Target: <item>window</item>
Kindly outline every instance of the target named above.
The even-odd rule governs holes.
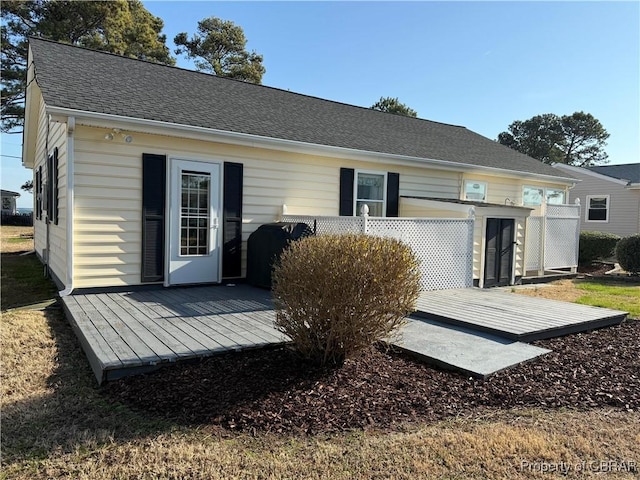
[[[487,185],[485,182],[481,182],[470,180],[466,180],[464,186],[464,199],[467,200],[485,202],[486,200]]]
[[[180,233],[180,256],[208,255],[209,251],[210,202],[209,198],[210,192],[210,174],[206,173],[183,171],[181,179],[181,211],[180,218],[181,222]]]
[[[557,189],[540,187],[524,186],[523,189],[523,205],[528,206],[540,206],[542,203],[542,199],[545,198],[547,204],[565,204],[565,191],[561,189]]]
[[[544,195],[544,189],[537,187],[529,187],[525,186],[523,189],[523,205],[532,206],[538,206],[542,204],[542,199]]]
[[[385,215],[385,207],[386,177],[386,173],[357,171],[355,180],[356,194],[356,215],[360,215],[361,207],[366,204],[369,210],[368,215],[373,216],[380,217]]]
[[[586,202],[585,221],[590,222],[608,222],[609,216],[609,195],[603,195],[601,196],[586,196]]]
[[[47,171],[48,187],[46,203],[47,205],[47,216],[49,221],[57,225],[58,223],[59,212],[58,203],[58,150],[57,146],[54,150],[53,154],[48,157],[47,166]]]
[[[547,188],[546,191],[546,200],[547,204],[556,204],[560,205],[565,203],[565,194],[564,190]]]

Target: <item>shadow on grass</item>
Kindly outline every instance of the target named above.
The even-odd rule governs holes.
[[[59,306],[55,305],[44,310],[46,321],[56,346],[55,369],[46,380],[46,385],[39,386],[38,372],[24,372],[25,388],[44,393],[31,395],[27,399],[13,402],[5,401],[2,410],[2,432],[3,462],[44,459],[54,452],[64,451],[69,452],[78,447],[94,445],[113,440],[125,440],[167,429],[167,423],[132,413],[129,409],[105,401],[101,396],[88,363],[72,330]],[[29,355],[24,355],[24,361],[29,362]],[[28,349],[29,345],[25,343],[24,348]]]
[[[99,388],[86,358],[60,306],[56,304],[44,310],[46,321],[56,346],[55,369],[46,380],[46,385],[34,391],[47,392],[3,405],[1,438],[3,449],[3,463],[44,460],[54,453],[70,452],[86,448],[95,448],[114,441],[119,443],[173,431],[177,427],[190,426],[209,427],[213,431],[233,430],[237,412],[261,401],[277,390],[287,389],[290,384],[313,382],[317,374],[300,374],[299,366],[284,349],[238,352],[195,362],[169,366],[147,375],[129,377]],[[37,372],[33,373],[33,383],[37,382]],[[270,371],[276,366],[277,372]]]
[[[0,260],[2,264],[1,285],[1,309],[18,308],[52,299],[56,293],[55,285],[45,276],[44,266],[34,254],[27,255],[7,254],[2,254]]]

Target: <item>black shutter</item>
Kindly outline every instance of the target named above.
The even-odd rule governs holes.
[[[340,168],[339,211],[339,216],[353,216],[354,212],[354,169],[344,168]]]
[[[243,164],[228,162],[224,162],[224,169],[223,192],[223,243],[222,276],[226,278],[240,277],[242,265],[241,263],[242,245],[242,213],[243,191]]]
[[[58,156],[58,149],[57,146],[54,150],[52,162],[52,169],[53,171],[51,181],[51,188],[52,192],[51,197],[52,202],[50,206],[52,213],[52,218],[55,225],[58,225],[59,219],[59,203],[58,180],[59,175],[58,170],[59,165]]]
[[[164,280],[165,225],[166,177],[166,155],[143,154],[142,213],[142,282],[158,282]]]
[[[387,196],[386,217],[398,217],[399,209],[399,174],[390,172],[387,175]]]
[[[36,219],[41,220],[42,205],[41,201],[42,187],[42,166],[39,166],[35,173],[35,215]]]

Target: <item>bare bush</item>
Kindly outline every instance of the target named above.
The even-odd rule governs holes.
[[[294,243],[284,252],[274,270],[273,281],[273,292],[276,309],[276,328],[291,338],[294,346],[303,357],[321,366],[341,365],[344,359],[382,339],[391,337],[403,323],[405,317],[413,311],[420,290],[419,283],[420,279],[419,260],[408,246],[398,240],[361,235],[328,235],[307,238]]]

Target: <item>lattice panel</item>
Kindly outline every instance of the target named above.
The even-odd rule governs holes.
[[[578,218],[558,218],[548,217],[546,220],[545,239],[544,264],[545,269],[550,269],[572,267],[577,266],[580,223]]]
[[[541,269],[542,265],[541,259],[542,241],[542,231],[543,217],[536,216],[527,218],[525,246],[525,270],[530,271]]]
[[[471,287],[473,283],[473,219],[413,219],[391,218],[372,218],[367,221],[368,234],[378,236],[397,238],[411,247],[421,261],[421,286],[423,290],[436,290]]]
[[[546,209],[546,213],[547,217],[580,218],[580,205],[561,204],[547,204]]]
[[[289,222],[299,222],[306,223],[313,230],[315,225],[315,231],[317,235],[332,234],[364,233],[365,229],[365,217],[335,216],[318,216],[296,215],[284,215],[283,220]]]
[[[473,231],[474,221],[470,219],[422,219],[363,217],[325,217],[286,215],[283,220],[293,222],[304,222],[313,228],[315,223],[317,234],[367,233],[371,235],[396,238],[409,245],[421,260],[421,286],[423,290],[432,290],[470,287],[473,283]]]

